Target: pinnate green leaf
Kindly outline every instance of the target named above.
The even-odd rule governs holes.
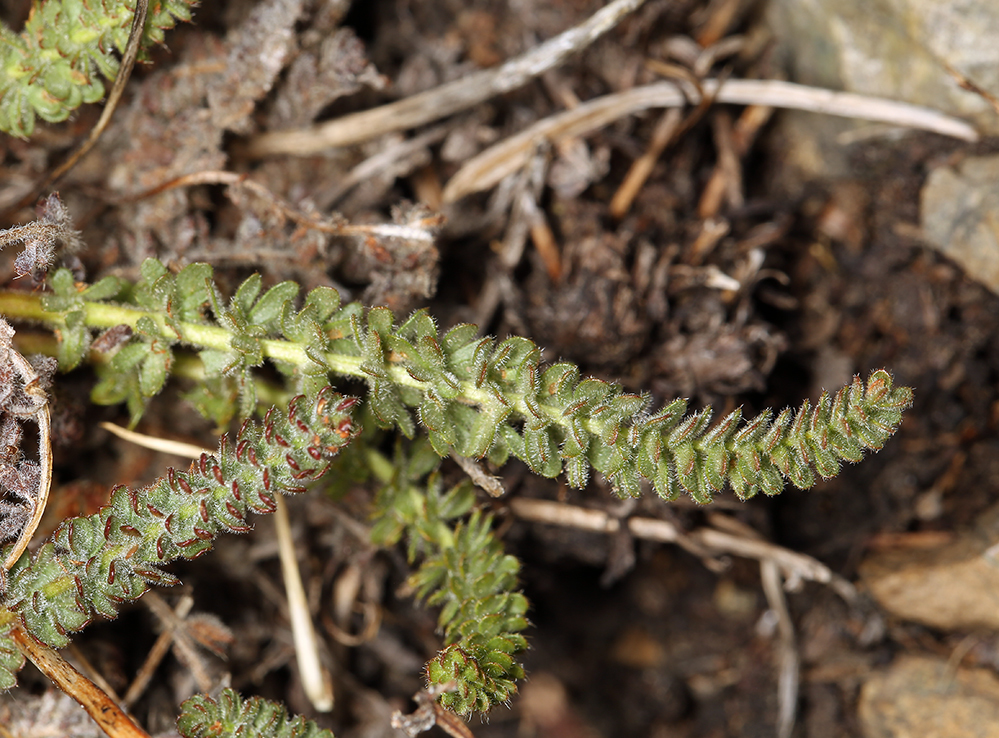
[[[566,471],[570,485],[585,485],[595,470],[609,480],[619,495],[639,495],[648,482],[660,497],[672,499],[683,490],[703,504],[727,484],[741,497],[778,493],[787,481],[804,488],[839,472],[842,461],[858,461],[866,450],[878,450],[896,429],[912,396],[907,388],[894,386],[888,372],[874,371],[866,384],[857,377],[848,388],[772,418],[768,412],[743,425],[738,411],[712,425],[710,408],[688,415],[683,399],[651,411],[648,395],[625,393],[619,385],[581,375],[569,361],[542,367],[540,349],[526,338],[512,337],[500,342],[477,337],[475,326],[459,325],[441,335],[429,313],[418,311],[398,325],[388,308],[365,310],[356,303],[341,307],[337,291],[320,287],[307,295],[302,310],[295,311],[296,286],[284,282],[265,291],[261,277],[250,277],[227,304],[210,280],[210,267],[192,264],[174,278],[159,262],[147,261],[131,299],[150,310],[188,316],[189,324],[172,316],[168,332],[151,319],[139,332],[162,353],[152,358],[127,345],[112,362],[113,373],[134,372],[134,379],[102,379],[96,395],[105,400],[127,399],[134,413],[140,413],[147,395],[162,388],[174,343],[194,342],[210,377],[227,377],[227,388],[237,390],[236,414],[251,414],[256,403],[252,370],[271,357],[293,386],[313,393],[335,372],[366,381],[372,417],[381,428],[395,427],[412,439],[419,420],[440,456],[453,452],[501,465],[512,455],[526,462],[536,473],[550,477]],[[51,304],[64,308],[64,365],[80,361],[89,339],[80,322],[85,299],[67,271],[54,274]],[[229,392],[204,391],[191,394],[217,421],[233,412]],[[210,345],[196,345],[194,325],[212,325]]]

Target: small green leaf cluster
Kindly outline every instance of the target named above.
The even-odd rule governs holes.
[[[300,289],[292,282],[279,283],[261,295],[262,279],[258,274],[246,279],[226,305],[212,280],[212,269],[208,264],[194,263],[173,275],[160,261],[146,260],[140,268],[141,278],[134,286],[110,276],[89,287],[76,285],[69,270],[56,270],[50,281],[53,291],[41,300],[45,310],[62,316],[58,327],[60,368],[68,370],[79,364],[87,355],[94,326],[128,325],[134,332],[133,340],[116,350],[110,360],[97,366],[101,379],[92,392],[92,400],[99,404],[127,403],[134,423],[140,418],[150,398],[160,393],[174,365],[176,348],[184,344],[198,347],[206,378],[187,398],[220,428],[236,417],[251,417],[259,400],[251,370],[263,364],[266,355],[294,377],[292,391],[313,394],[328,383],[328,369],[321,354],[330,344],[327,334],[332,314],[340,311],[339,321],[349,321],[350,310],[341,310],[338,292],[322,286],[310,292],[301,310],[294,310],[293,302]],[[267,354],[268,338],[285,336],[286,342]],[[130,307],[113,307],[107,302],[118,299]],[[281,361],[284,353],[290,353],[290,360]]]
[[[527,626],[528,600],[516,589],[520,564],[515,557],[504,554],[501,543],[492,533],[491,518],[475,509],[466,520],[461,520],[472,510],[476,497],[467,481],[444,492],[440,477],[433,472],[423,486],[417,482],[440,463],[435,453],[424,444],[417,444],[410,456],[398,453],[392,478],[380,488],[375,503],[373,541],[382,545],[391,545],[405,537],[411,562],[422,552],[422,563],[407,581],[419,597],[431,605],[441,607],[438,624],[443,633],[445,647],[425,666],[429,685],[455,684],[455,689],[442,693],[440,703],[460,714],[488,710],[507,701],[517,690],[516,682],[525,675],[517,656],[528,647],[522,632]]]
[[[507,701],[517,690],[516,682],[524,677],[524,670],[517,656],[528,647],[522,632],[529,625],[526,616],[529,601],[518,591],[514,591],[520,566],[518,558],[504,554],[500,543],[491,532],[491,519],[476,512],[453,529],[453,546],[443,547],[426,559],[410,580],[420,596],[426,597],[428,604],[442,606],[438,624],[443,628],[446,646],[426,667],[428,683],[442,685],[454,682],[457,689],[441,694],[441,704],[460,714],[467,714],[474,710],[484,712]]]
[[[82,104],[96,102],[103,98],[105,89],[101,76],[111,81],[118,72],[119,62],[114,52],[123,52],[127,42],[134,9],[134,0],[36,0],[24,29],[19,35],[0,23],[0,131],[24,138],[33,134],[36,115],[49,122],[63,121]],[[164,31],[174,26],[177,20],[189,21],[195,0],[150,0],[142,41],[143,48],[163,41]]]
[[[140,283],[119,293],[131,304],[119,306],[106,301],[122,285],[105,281],[80,291],[64,270],[53,276],[54,295],[44,298],[47,311],[74,348],[60,349],[70,365],[82,357],[87,329],[127,324],[139,335],[109,362],[93,397],[97,402],[127,401],[135,419],[150,396],[160,390],[172,363],[174,347],[182,343],[198,349],[208,378],[190,397],[219,424],[237,415],[246,417],[257,403],[252,370],[268,359],[287,375],[294,391],[312,392],[333,374],[362,379],[369,385],[368,404],[378,424],[413,437],[419,420],[438,454],[456,453],[502,465],[512,456],[523,460],[537,474],[553,478],[564,471],[571,486],[584,487],[593,469],[608,479],[619,496],[638,496],[646,479],[660,496],[670,501],[685,492],[702,504],[729,483],[740,498],[779,493],[787,480],[804,489],[837,473],[842,461],[858,462],[866,449],[879,449],[899,424],[912,395],[907,387],[894,387],[889,373],[879,370],[832,395],[824,393],[813,409],[807,401],[797,412],[787,409],[774,417],[769,410],[744,425],[738,409],[713,425],[711,408],[688,415],[686,400],[676,400],[653,412],[647,395],[626,394],[619,385],[580,376],[577,366],[566,362],[543,366],[539,347],[526,338],[512,337],[500,342],[478,336],[476,326],[461,324],[442,334],[426,311],[418,311],[399,325],[386,307],[366,310],[356,303],[341,307],[337,292],[327,287],[310,291],[300,311],[293,307],[297,289],[292,283],[280,283],[264,293],[259,275],[249,278],[226,305],[211,279],[211,267],[193,263],[175,276],[155,260],[145,262]],[[28,301],[23,297],[7,304],[0,293],[0,309],[13,318]]]
[[[110,361],[100,369],[100,381],[93,390],[92,399],[99,404],[127,403],[134,422],[141,416],[149,399],[161,391],[174,364],[174,348],[178,340],[180,321],[203,321],[209,299],[208,291],[211,269],[202,264],[193,265],[173,276],[158,261],[148,260],[141,266],[141,281],[131,289],[130,301],[147,313],[137,318],[133,327],[135,338],[115,352]],[[82,340],[72,358],[73,362],[82,361],[87,345]],[[61,296],[55,284],[63,276],[64,270],[59,270],[52,278],[54,296]],[[50,298],[44,302],[47,309],[56,309]]]
[[[97,302],[116,298],[129,286],[124,281],[114,277],[107,277],[92,285],[86,286],[78,285],[68,269],[58,269],[47,282],[52,292],[43,297],[43,305],[46,310],[61,314],[62,320],[57,329],[59,340],[57,357],[60,370],[67,371],[77,367],[84,359],[91,344],[91,332],[86,323],[86,306],[88,302]]]
[[[183,702],[177,724],[178,732],[185,738],[334,738],[332,731],[319,728],[316,724],[301,717],[291,718],[283,706],[257,697],[243,701],[233,689],[224,689],[217,701],[205,695],[196,695]]]
[[[55,649],[67,645],[69,633],[87,626],[95,613],[108,618],[115,617],[121,604],[139,598],[151,583],[173,583],[177,581],[161,567],[176,558],[193,559],[208,550],[219,533],[249,531],[248,513],[273,513],[276,495],[303,491],[305,484],[324,475],[333,456],[355,433],[350,413],[357,400],[339,396],[327,388],[310,401],[303,396],[294,399],[286,412],[272,409],[261,423],[246,421],[231,445],[223,439],[217,456],[202,455],[186,472],[170,470],[167,475],[143,490],[116,487],[108,504],[97,513],[65,521],[33,557],[25,553],[12,568],[3,605],[20,616],[27,631]]]

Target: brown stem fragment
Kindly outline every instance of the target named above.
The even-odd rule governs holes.
[[[150,738],[149,734],[136,725],[134,721],[98,687],[69,664],[58,652],[34,638],[19,626],[12,630],[12,636],[20,651],[47,677],[61,690],[78,702],[104,732],[111,738]]]

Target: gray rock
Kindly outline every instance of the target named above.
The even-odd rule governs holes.
[[[948,66],[986,90],[999,94],[999,44],[995,33],[999,30],[999,4],[993,0],[771,0],[767,18],[784,47],[787,62],[795,81],[922,104],[970,119],[983,133],[999,133],[999,117],[981,96],[960,87]]]
[[[983,284],[993,291],[999,293],[999,156],[968,158],[955,167],[942,166],[932,170],[921,192],[921,218],[924,238],[933,246],[960,265],[967,275]]]
[[[981,95],[961,88],[951,70],[956,71],[981,88],[999,96],[999,3],[994,0],[770,0],[765,19],[777,39],[783,62],[794,82],[876,96],[927,106],[966,119],[984,135],[999,134],[999,116]],[[905,134],[902,129],[805,113],[786,112],[778,120],[780,147],[791,178],[790,192],[802,181],[845,177],[851,174],[845,145],[870,138]]]
[[[865,558],[860,567],[861,584],[884,610],[901,619],[916,622],[945,631],[963,631],[983,629],[999,632],[999,563],[992,545],[999,539],[999,507],[995,507],[980,516],[974,527],[956,532],[949,540],[929,541],[917,534],[900,542],[899,546],[874,551]]]
[[[945,660],[928,657],[903,656],[887,669],[871,675],[862,688],[858,706],[858,715],[862,734],[868,738],[999,738],[999,681],[989,670],[956,667]]]

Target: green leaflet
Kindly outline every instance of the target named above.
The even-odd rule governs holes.
[[[0,691],[11,689],[16,685],[16,675],[24,664],[24,657],[18,648],[11,634],[12,629],[17,625],[17,615],[5,608],[0,608]]]

